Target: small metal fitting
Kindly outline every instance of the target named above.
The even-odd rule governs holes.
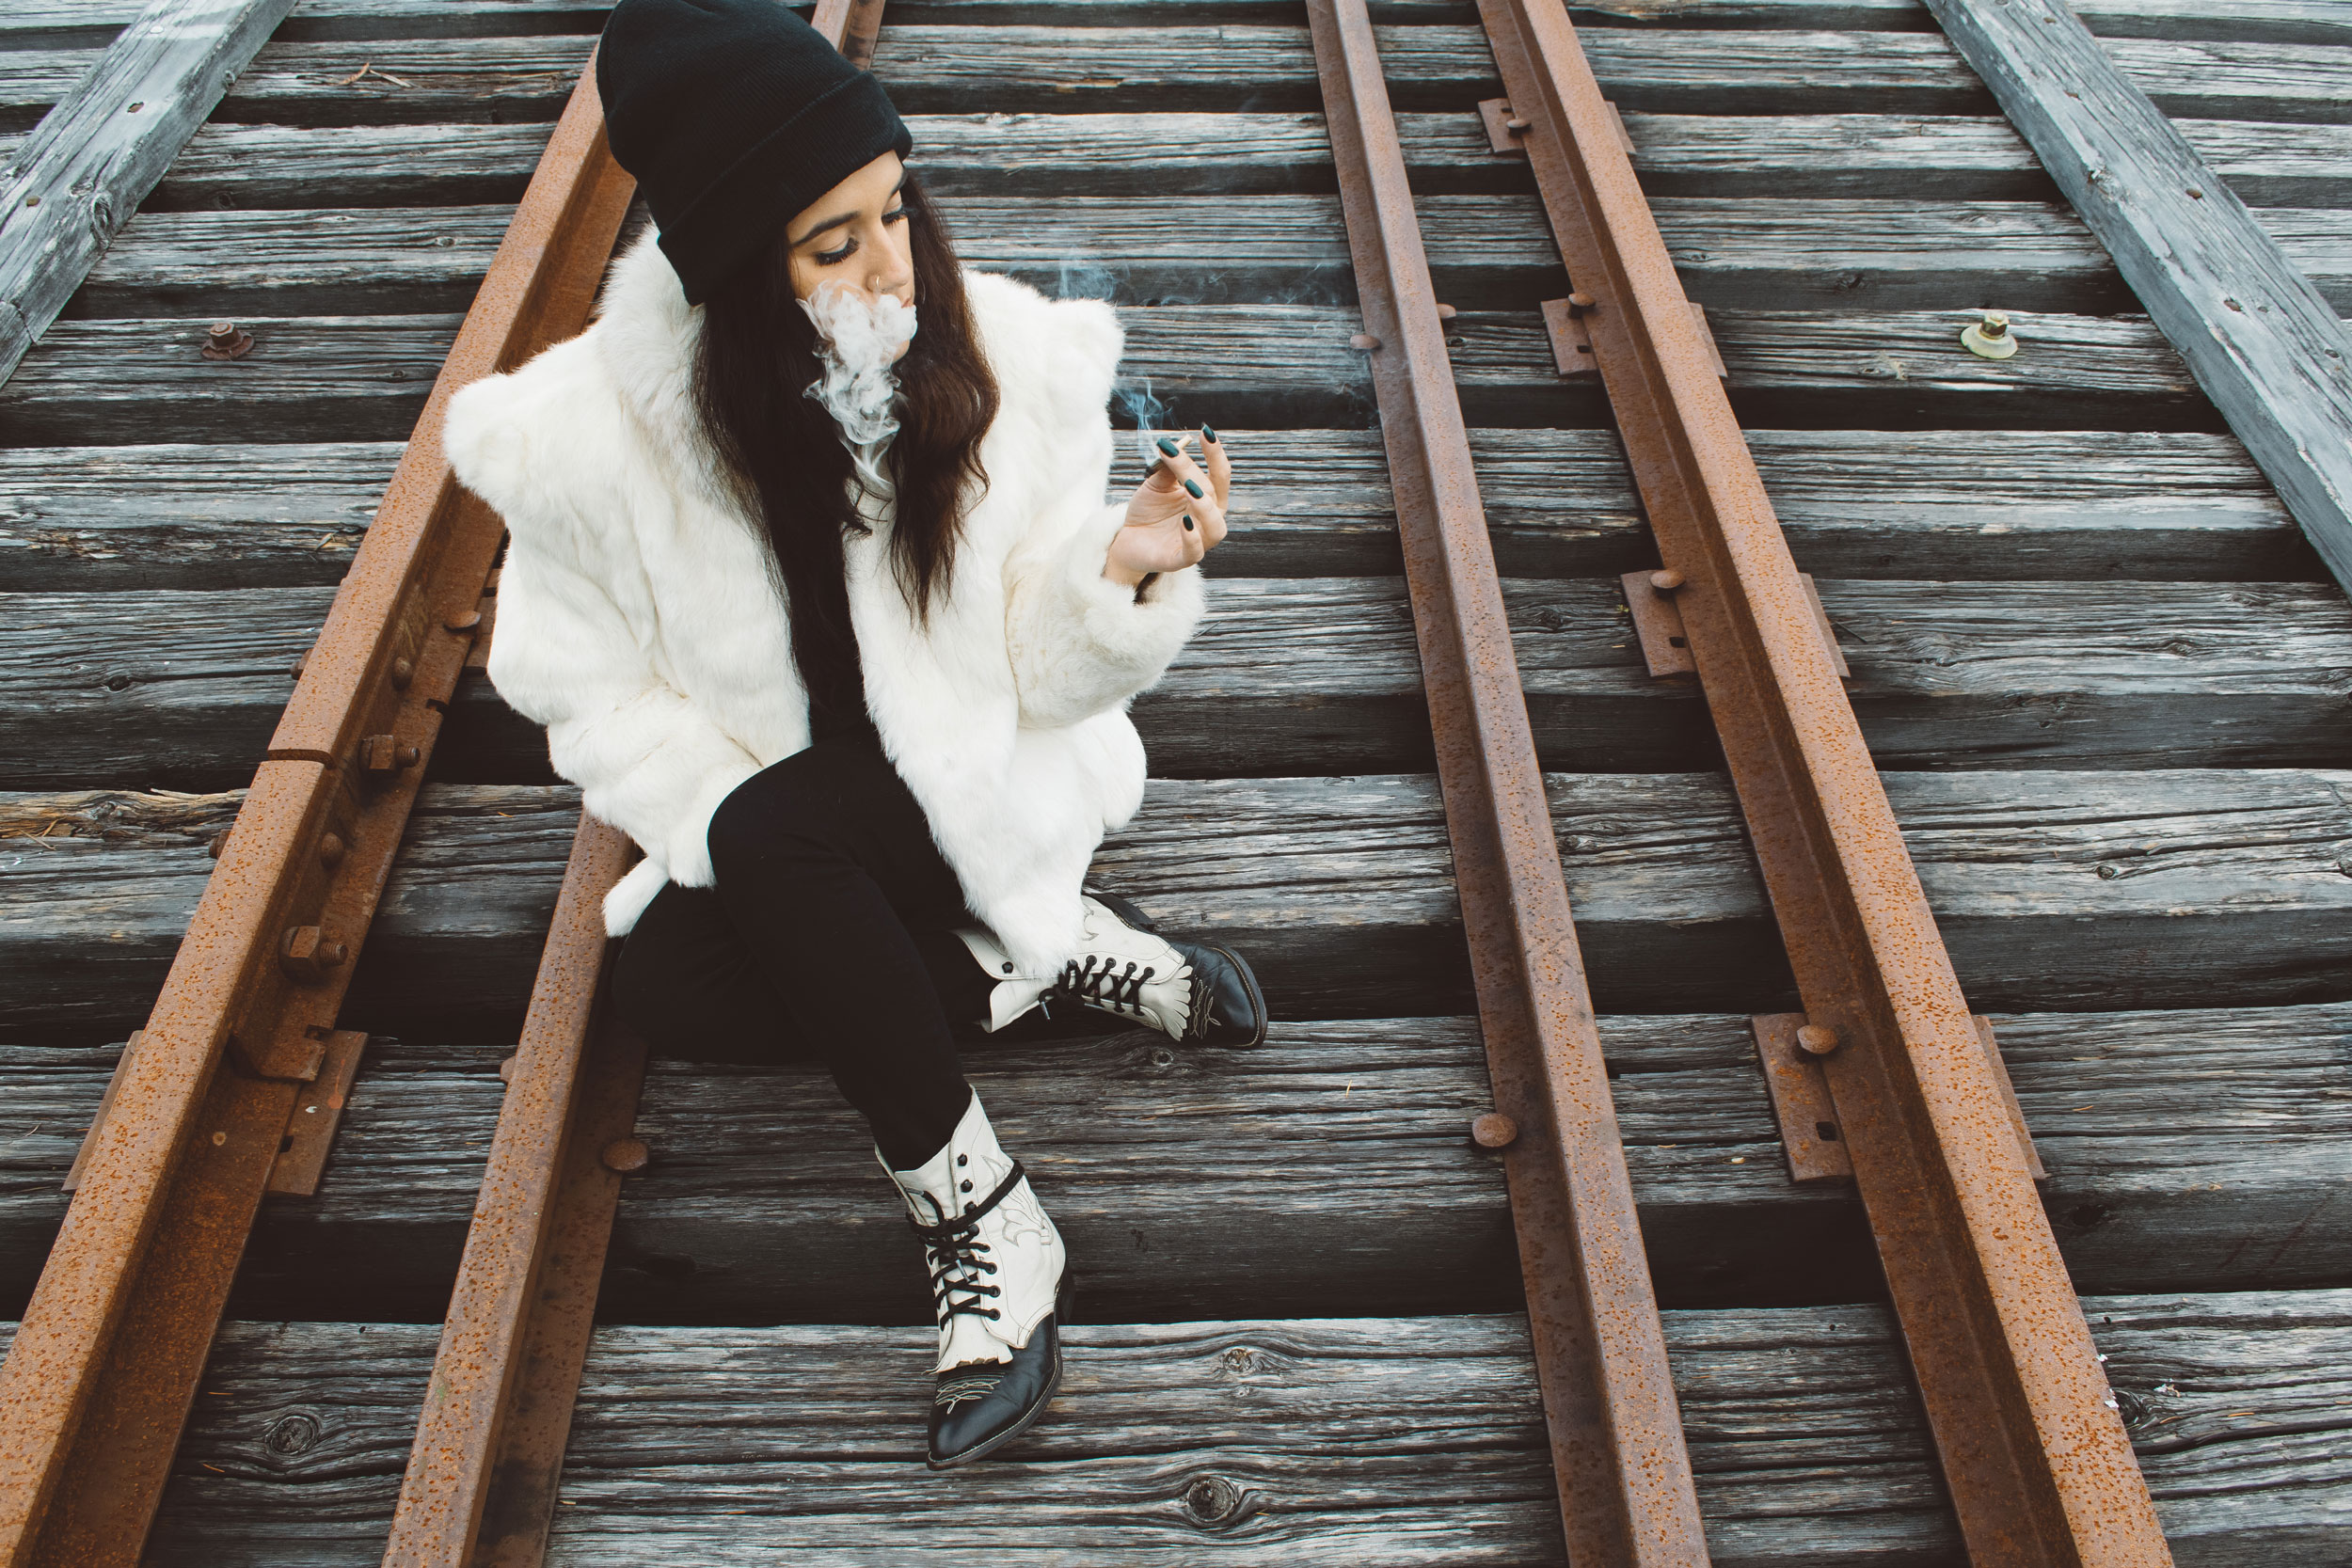
[[[498,1073],[503,1083],[511,1084],[518,1065],[518,1056],[511,1055],[499,1062]]]
[[[1475,1118],[1471,1127],[1471,1136],[1478,1147],[1492,1150],[1505,1149],[1518,1140],[1519,1131],[1514,1119],[1498,1112],[1485,1114]]]
[[[643,1141],[633,1137],[615,1140],[605,1147],[600,1157],[605,1167],[617,1173],[631,1174],[643,1171],[649,1163],[649,1149]]]
[[[1683,574],[1672,569],[1662,569],[1649,574],[1649,584],[1655,590],[1661,593],[1671,593],[1682,587],[1687,580]]]
[[[1985,310],[1979,322],[1969,325],[1961,331],[1961,341],[1974,355],[1992,359],[2005,359],[2015,355],[2018,349],[2018,341],[2009,330],[2009,318],[2004,311]]]
[[[1567,305],[1571,316],[1581,316],[1591,312],[1596,309],[1596,302],[1592,296],[1577,291],[1567,295]]]
[[[322,836],[319,846],[319,856],[325,865],[332,867],[338,864],[346,852],[346,846],[340,834],[330,832]]]
[[[1801,1050],[1813,1056],[1824,1056],[1836,1051],[1841,1042],[1836,1031],[1827,1026],[1808,1023],[1800,1027],[1796,1034],[1796,1042]]]
[[[1442,323],[1454,322],[1458,313],[1456,308],[1449,304],[1439,303],[1436,307],[1436,312],[1438,320]]]
[[[412,744],[403,745],[392,735],[375,735],[365,737],[359,747],[358,760],[363,774],[373,779],[385,779],[417,764],[421,756],[420,749]]]
[[[323,978],[326,972],[342,964],[348,957],[346,945],[327,939],[318,926],[289,927],[281,935],[279,957],[281,968],[290,977],[299,980],[317,980]]]
[[[470,610],[451,616],[444,621],[444,629],[452,633],[462,633],[473,631],[481,626],[482,616],[478,610]]]
[[[396,689],[405,689],[413,681],[414,666],[411,660],[402,657],[394,660],[390,672],[390,682]]]
[[[1360,333],[1352,336],[1349,341],[1350,348],[1356,352],[1366,353],[1376,351],[1381,345],[1377,338],[1369,334]]]
[[[249,352],[254,341],[251,335],[239,328],[233,322],[222,321],[212,324],[207,330],[206,341],[200,350],[202,356],[210,360],[231,360],[240,358]]]

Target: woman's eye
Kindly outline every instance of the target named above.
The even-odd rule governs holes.
[[[818,253],[814,258],[817,263],[822,266],[835,265],[849,258],[855,248],[854,241],[846,243],[837,249]]]
[[[908,211],[903,206],[899,208],[884,214],[882,218],[885,223],[896,222],[905,220],[908,216]]]

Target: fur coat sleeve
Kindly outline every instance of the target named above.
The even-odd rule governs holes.
[[[626,554],[578,511],[599,501],[553,478],[568,471],[562,453],[544,450],[595,434],[566,421],[587,412],[579,400],[558,396],[555,377],[491,377],[456,394],[444,430],[452,463],[465,483],[498,510],[509,528],[488,674],[508,705],[547,728],[553,769],[581,786],[584,809],[631,836],[666,879],[690,886],[709,886],[713,877],[706,839],[710,816],[736,786],[761,769],[761,762],[659,672],[620,601],[634,575]]]

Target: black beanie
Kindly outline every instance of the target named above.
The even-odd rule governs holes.
[[[690,303],[700,305],[720,283],[771,244],[795,216],[838,182],[889,150],[907,156],[912,138],[876,77],[854,68],[810,25],[777,0],[620,0],[609,16],[597,55],[596,78],[613,156],[638,182]]]

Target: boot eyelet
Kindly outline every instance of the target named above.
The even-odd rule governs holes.
[[[959,1155],[957,1159],[957,1164],[960,1167],[968,1165],[968,1156],[964,1155]]]
[[[966,1180],[961,1183],[961,1190],[967,1193],[973,1191],[973,1182]]]

